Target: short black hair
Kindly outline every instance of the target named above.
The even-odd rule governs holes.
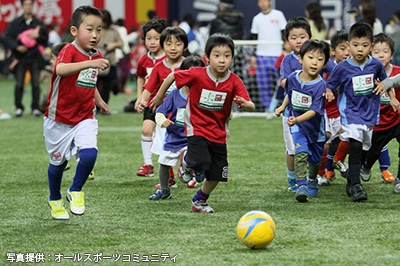
[[[148,32],[153,29],[158,33],[161,34],[164,29],[168,27],[168,22],[164,19],[155,17],[145,24],[142,29],[142,39],[145,40],[147,32]]]
[[[60,52],[64,47],[67,43],[68,44],[67,42],[63,42],[61,43],[60,43],[56,45],[52,48],[51,53],[55,55],[56,56],[58,56]]]
[[[289,34],[292,29],[299,28],[305,29],[308,34],[310,39],[311,39],[312,35],[311,33],[311,29],[310,25],[308,21],[305,17],[293,17],[295,18],[291,18],[287,23],[284,32],[286,41],[289,37]]]
[[[386,34],[384,33],[380,33],[376,35],[375,34],[373,41],[375,44],[378,43],[387,43],[391,51],[392,56],[393,55],[395,51],[394,46],[395,48],[395,44],[393,39]]]
[[[348,32],[344,30],[339,30],[332,36],[330,41],[331,45],[332,48],[334,49],[340,44],[348,41]]]
[[[220,33],[215,33],[209,37],[206,43],[205,48],[205,55],[206,53],[207,57],[210,57],[211,52],[214,47],[223,46],[227,46],[230,48],[232,55],[232,57],[234,57],[234,53],[235,47],[234,43],[232,39],[229,35]]]
[[[330,57],[330,49],[329,44],[324,41],[314,40],[308,40],[302,44],[299,54],[302,59],[307,52],[316,51],[323,53],[325,57],[324,65],[327,63]]]
[[[160,37],[160,45],[163,50],[164,48],[164,42],[170,40],[172,36],[175,36],[178,40],[183,42],[184,44],[184,48],[185,50],[188,46],[188,37],[185,31],[181,28],[177,26],[171,26],[173,27],[168,27],[163,30]]]
[[[365,37],[369,39],[370,39],[371,43],[373,43],[373,29],[369,24],[362,22],[358,22],[351,26],[349,33],[349,41],[350,41],[354,38],[361,38]]]
[[[75,10],[72,15],[71,26],[78,28],[83,21],[84,20],[84,16],[93,15],[103,19],[103,15],[101,11],[97,8],[89,5],[83,5],[85,6],[81,6],[76,9]]]
[[[28,1],[26,0],[20,0],[21,6],[23,5],[25,1]],[[31,0],[32,4],[36,3],[35,2],[35,0]]]
[[[202,59],[199,55],[189,55],[191,56],[187,56],[182,62],[180,68],[180,70],[186,70],[191,68],[192,67],[204,67],[205,65],[205,64]]]

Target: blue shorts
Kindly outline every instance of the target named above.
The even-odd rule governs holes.
[[[322,158],[322,154],[324,149],[324,146],[325,142],[308,143],[307,139],[303,133],[299,132],[294,132],[292,133],[295,149],[295,154],[298,154],[303,152],[308,153],[308,162],[315,165],[320,163]]]

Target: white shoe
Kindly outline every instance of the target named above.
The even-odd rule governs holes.
[[[330,185],[330,181],[329,181],[324,174],[323,176],[317,175],[317,177],[318,185],[323,186],[328,186]]]
[[[21,108],[17,108],[15,112],[15,116],[17,117],[21,117],[23,114],[23,110]]]

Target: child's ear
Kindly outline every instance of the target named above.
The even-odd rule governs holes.
[[[71,25],[70,30],[71,35],[75,37],[77,34],[78,29],[74,26],[72,26]]]

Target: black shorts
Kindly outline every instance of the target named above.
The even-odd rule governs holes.
[[[147,107],[145,107],[143,111],[143,121],[148,120],[153,120],[151,121],[155,122],[155,113],[151,108]]]
[[[227,151],[226,144],[222,144],[214,143],[209,141],[203,137],[197,136],[192,136],[188,138],[186,161],[189,167],[190,167],[196,171],[205,171],[205,176],[208,181],[228,182],[228,170]]]

